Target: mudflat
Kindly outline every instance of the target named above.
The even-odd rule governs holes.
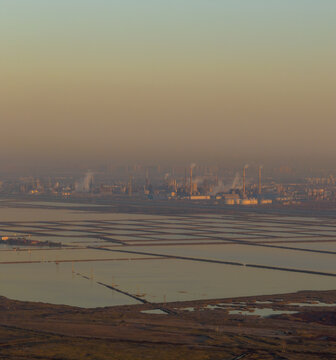
[[[219,359],[336,359],[336,291],[304,291],[288,294],[168,303],[120,306],[88,309],[68,306],[10,300],[4,297],[0,297],[0,359],[7,359],[169,359]]]

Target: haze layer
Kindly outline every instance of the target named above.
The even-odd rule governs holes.
[[[2,162],[19,161],[23,163],[68,159],[79,161],[115,158],[126,160],[146,158],[152,160],[162,159],[217,158],[221,156],[296,156],[309,155],[326,156],[336,150],[334,135],[336,129],[334,100],[336,92],[335,60],[336,4],[335,0],[256,0],[252,1],[228,0],[169,0],[94,0],[23,1],[3,0],[1,4],[0,20],[1,44],[0,72],[1,76],[0,95],[1,140],[0,147]]]

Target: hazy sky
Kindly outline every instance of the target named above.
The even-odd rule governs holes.
[[[33,158],[40,163],[68,158],[79,162],[100,159],[173,159],[192,160],[235,156],[244,157],[323,155],[336,152],[336,0],[74,0],[0,0],[0,119],[1,123],[0,162],[31,163]]]

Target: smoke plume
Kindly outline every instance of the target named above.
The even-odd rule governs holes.
[[[90,171],[88,171],[85,175],[85,177],[79,181],[78,180],[75,184],[75,191],[78,192],[90,192],[93,182],[93,177],[94,173]]]

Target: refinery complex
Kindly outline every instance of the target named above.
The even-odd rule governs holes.
[[[122,199],[142,200],[193,201],[210,201],[214,204],[233,206],[253,206],[277,204],[297,204],[308,201],[328,202],[336,200],[336,183],[332,174],[320,176],[298,176],[288,168],[282,168],[278,171],[267,169],[260,165],[244,165],[236,169],[205,166],[192,164],[182,167],[142,166],[138,165],[112,168],[107,170],[85,171],[75,174],[47,176],[30,176],[0,180],[0,194],[4,196],[11,195],[34,197],[44,197],[62,199],[79,199],[84,198],[111,199],[115,198]]]

